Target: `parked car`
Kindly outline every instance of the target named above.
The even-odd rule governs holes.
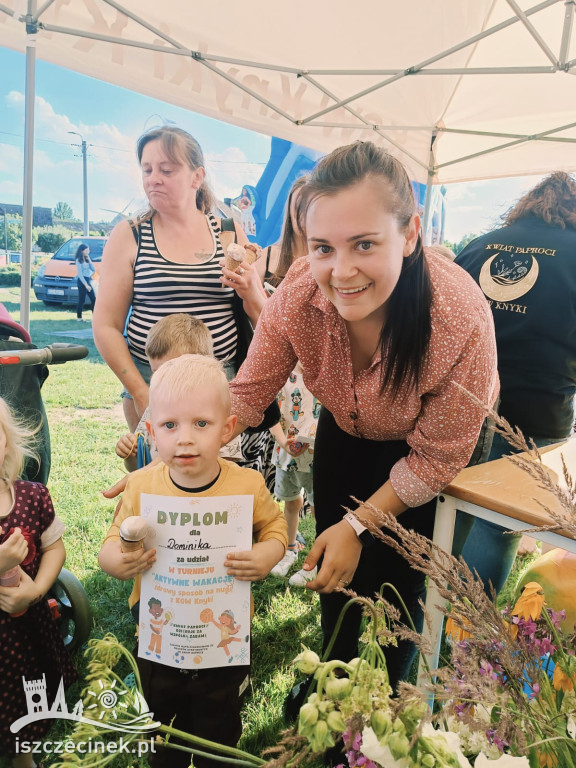
[[[82,244],[88,245],[90,249],[90,257],[96,266],[101,260],[103,251],[107,238],[103,237],[76,237],[69,240],[57,250],[53,257],[42,266],[33,282],[33,287],[36,298],[48,305],[63,304],[76,305],[78,300],[77,277],[75,258],[78,247]],[[94,281],[98,280],[98,271],[95,272]]]

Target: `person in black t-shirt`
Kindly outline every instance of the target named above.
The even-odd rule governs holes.
[[[574,396],[576,392],[576,182],[568,173],[556,172],[547,177],[518,201],[504,217],[504,226],[472,241],[457,258],[456,262],[478,282],[491,306],[495,323],[501,391],[500,414],[541,447],[567,438],[572,431],[574,422]],[[461,553],[470,567],[477,570],[485,585],[491,582],[497,592],[501,589],[511,569],[520,539],[520,534],[503,534],[503,529],[491,523],[459,513],[454,544],[454,553]],[[501,435],[495,434],[489,461],[513,451]]]

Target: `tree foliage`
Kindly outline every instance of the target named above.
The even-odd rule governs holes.
[[[9,251],[21,251],[22,245],[22,221],[21,217],[12,214],[6,224],[6,231],[4,228],[5,224],[5,220],[3,216],[0,216],[0,249],[4,250],[6,242],[7,240],[7,247]]]
[[[457,242],[444,241],[444,245],[448,247],[458,256],[459,254],[470,242],[478,237],[478,235],[474,233],[470,233],[463,236],[461,240]]]
[[[72,220],[74,216],[72,208],[67,202],[61,201],[56,204],[53,210],[53,217],[57,219],[64,220]]]
[[[32,242],[38,246],[38,249],[45,253],[52,253],[70,238],[74,236],[73,232],[65,226],[60,224],[49,227],[35,227],[32,231]]]
[[[56,232],[42,232],[37,239],[37,244],[41,251],[45,253],[54,253],[59,247],[65,243],[68,238],[61,234]]]

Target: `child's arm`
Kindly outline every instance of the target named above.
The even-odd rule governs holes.
[[[33,605],[41,601],[54,583],[66,559],[66,554],[62,538],[58,540],[43,550],[40,566],[34,581],[26,572],[21,571],[21,580],[19,586],[15,588],[5,587],[0,587],[0,608],[9,613],[16,613],[26,610]]]
[[[278,445],[282,448],[286,450],[287,445],[287,441],[281,426],[280,423],[277,423],[268,430]]]
[[[129,580],[149,569],[156,560],[156,550],[152,549],[145,551],[143,548],[132,552],[123,553],[121,550],[121,544],[120,540],[109,539],[104,542],[98,556],[98,562],[103,571],[120,580]]]
[[[233,552],[228,555],[224,563],[228,574],[242,581],[256,581],[265,578],[284,555],[285,547],[279,539],[270,539],[265,541],[254,544],[251,550],[243,552]]]
[[[4,543],[0,545],[0,573],[9,570],[22,562],[25,558],[28,552],[28,544],[25,538],[21,532],[20,528],[16,528],[10,537]]]
[[[309,447],[309,443],[301,443],[300,441],[293,438],[288,439],[285,435],[279,422],[277,424],[270,428],[269,431],[279,446],[292,456],[296,457],[300,455]]]

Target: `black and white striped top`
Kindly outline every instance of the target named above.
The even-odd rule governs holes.
[[[224,255],[219,237],[220,229],[219,221],[210,213],[205,216],[213,234],[214,252],[206,263],[186,264],[168,261],[159,252],[155,241],[152,218],[139,224],[139,246],[134,268],[132,309],[127,328],[128,345],[133,356],[146,362],[145,344],[149,330],[162,317],[178,313],[190,314],[205,322],[212,335],[215,355],[221,362],[235,358],[237,343],[237,329],[233,314],[233,290],[222,285],[220,281],[221,268],[218,262]]]

